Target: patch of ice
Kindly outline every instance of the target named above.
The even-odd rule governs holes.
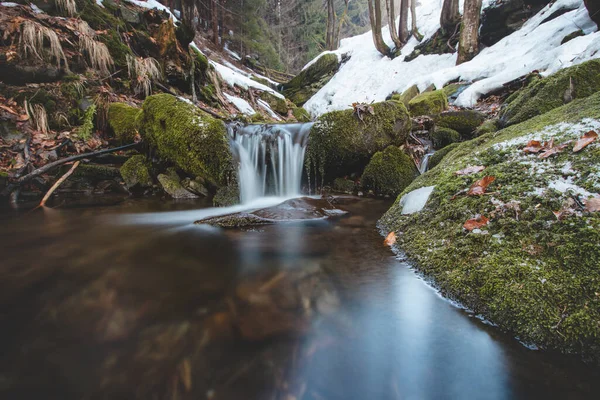
[[[150,9],[156,9],[167,12],[174,22],[179,22],[178,18],[172,13],[168,7],[162,4],[156,0],[126,0],[126,1],[136,5],[143,8]]]
[[[20,5],[20,4],[12,2],[0,2],[0,5],[6,7],[16,7]]]
[[[445,84],[456,79],[473,83],[457,97],[455,104],[462,106],[473,106],[481,96],[502,87],[503,84],[535,70],[541,70],[548,74],[569,66],[600,57],[600,33],[588,14],[582,0],[557,0],[547,6],[525,23],[522,28],[490,47],[483,49],[479,55],[469,62],[456,66],[456,54],[422,55],[409,62],[403,61],[419,42],[412,37],[402,50],[402,54],[392,60],[378,53],[373,44],[371,32],[342,40],[339,49],[333,52],[339,56],[346,53],[350,55],[350,59],[344,64],[329,82],[306,103],[305,107],[314,117],[330,111],[350,108],[353,102],[382,101],[393,92],[400,93],[415,83],[421,90],[433,84],[439,89]],[[422,0],[417,3],[418,28],[427,40],[438,30],[442,0]],[[580,29],[586,34],[561,45],[562,39],[567,35]],[[563,8],[574,9],[550,21],[542,23],[551,13]],[[391,45],[388,27],[383,27],[383,37]],[[318,57],[307,64],[305,68],[317,61]],[[492,2],[484,0],[484,8]]]
[[[561,193],[566,193],[570,192],[574,194],[583,196],[586,198],[595,197],[598,195],[589,192],[585,189],[573,184],[573,180],[572,176],[567,178],[559,178],[554,180],[549,183],[548,188],[556,190]]]
[[[34,13],[37,14],[41,14],[45,12],[38,7],[38,6],[33,3],[30,3],[30,6]]]
[[[249,103],[245,100],[241,98],[225,93],[223,93],[228,100],[229,101],[241,112],[244,114],[248,115],[252,115],[256,113],[256,112]]]
[[[258,98],[257,103],[270,114],[270,116],[276,120],[280,121],[282,120],[279,116],[279,115],[274,112],[271,108],[270,105],[261,99],[259,99]]]
[[[188,99],[181,96],[177,96],[177,100],[178,99],[189,104],[194,105],[192,101]]]
[[[173,12],[173,13],[178,19],[181,18],[181,11],[179,10],[174,9]]]
[[[579,137],[584,133],[590,130],[595,130],[600,129],[600,120],[590,118],[586,118],[577,123],[560,123],[547,126],[540,130],[527,135],[517,137],[494,145],[494,148],[498,150],[525,145],[527,143],[531,140],[539,140],[544,141],[552,139],[552,138],[565,140],[570,139],[575,139]]]
[[[429,187],[424,187],[414,190],[403,196],[400,202],[402,209],[401,214],[410,214],[418,212],[422,210],[425,206],[435,186],[427,186]]]
[[[104,8],[105,8],[103,4],[103,0],[95,0],[96,3],[99,7]]]

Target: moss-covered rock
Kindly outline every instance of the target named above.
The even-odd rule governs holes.
[[[461,138],[460,134],[456,130],[449,128],[441,127],[437,127],[434,132],[431,133],[431,137],[433,144],[434,148],[439,149],[443,148],[453,143],[459,142]]]
[[[449,99],[458,92],[459,89],[465,85],[458,83],[452,83],[447,85],[442,88],[443,91],[446,95],[448,99]]]
[[[216,206],[225,207],[234,205],[239,203],[240,197],[239,186],[232,184],[227,186],[219,188],[216,193],[213,199],[213,204]]]
[[[452,143],[435,152],[429,159],[428,168],[430,170],[439,164],[446,155],[459,146],[459,143]]]
[[[473,110],[461,110],[459,111],[449,111],[441,113],[434,118],[437,126],[440,127],[453,129],[459,133],[463,138],[472,138],[474,131],[486,120],[486,115],[481,112]]]
[[[140,125],[140,132],[145,140],[155,149],[160,157],[173,163],[181,170],[193,176],[200,176],[214,182],[219,186],[225,185],[233,171],[232,157],[229,148],[229,141],[226,128],[223,122],[212,117],[198,108],[166,93],[147,97],[142,108],[143,112],[139,119]]]
[[[600,90],[600,60],[591,60],[581,64],[561,70],[552,75],[542,79],[535,80],[515,95],[510,97],[500,115],[500,120],[504,126],[512,125],[526,120],[554,109],[574,99],[587,97]]]
[[[488,133],[492,133],[498,131],[500,127],[499,126],[499,120],[496,118],[488,120],[487,120],[482,123],[475,131],[474,133],[474,137],[477,137]]]
[[[402,194],[427,186],[436,186],[422,212],[401,216],[400,197],[380,221],[379,227],[386,232],[396,231],[397,245],[449,297],[455,299],[525,342],[534,343],[542,348],[583,355],[587,359],[600,363],[600,273],[598,266],[600,255],[600,214],[577,211],[577,206],[573,204],[573,214],[557,218],[553,212],[571,204],[573,194],[583,201],[600,193],[600,148],[596,143],[576,154],[569,147],[553,157],[543,160],[523,152],[522,148],[530,139],[547,140],[553,138],[558,144],[575,139],[595,126],[600,118],[600,92],[586,98],[577,100],[514,126],[456,145],[437,166],[415,180]],[[486,175],[495,177],[495,181],[488,187],[489,196],[454,196]],[[491,220],[478,231],[468,232],[463,229],[463,223],[479,214]],[[483,165],[487,169],[477,174],[458,176],[455,172],[470,165]],[[556,191],[556,182],[566,181],[575,188],[575,193]]]
[[[409,101],[409,109],[412,116],[431,115],[438,114],[444,111],[448,108],[448,100],[446,94],[441,90],[433,90],[435,91],[425,92],[420,94]]]
[[[339,60],[337,54],[328,53],[323,55],[314,63],[288,82],[282,85],[282,91],[285,96],[298,106],[302,106],[306,102],[331,79],[339,67]]]
[[[307,168],[311,177],[319,175],[320,179],[312,182],[319,184],[323,182],[330,183],[337,177],[348,176],[354,173],[361,173],[373,154],[391,145],[401,145],[406,139],[410,131],[411,121],[407,111],[402,103],[394,101],[388,101],[373,104],[374,115],[365,114],[362,122],[352,110],[335,111],[322,115],[311,129],[306,159]]]
[[[124,103],[111,103],[108,108],[108,124],[118,141],[122,143],[131,143],[133,142],[138,131],[138,118],[142,112],[141,109],[130,106]]]
[[[120,173],[126,185],[130,190],[136,188],[148,188],[152,186],[153,182],[149,171],[150,169],[150,164],[144,155],[134,155],[125,162],[120,169]]]
[[[580,29],[579,29],[567,35],[562,39],[561,44],[562,45],[568,42],[577,37],[583,36],[586,34]]]
[[[281,115],[286,116],[288,112],[287,104],[284,98],[280,98],[269,92],[264,91],[260,94],[259,98],[266,102],[270,107],[271,109]]]
[[[309,113],[304,108],[300,107],[297,107],[292,109],[292,113],[298,122],[309,122],[311,121],[311,117]]]
[[[353,181],[349,179],[345,178],[336,178],[333,182],[333,189],[334,191],[344,193],[351,194],[355,191],[356,187],[356,183]]]
[[[392,100],[401,101],[408,109],[410,101],[420,94],[419,90],[417,85],[413,85],[407,89],[401,94],[392,96]]]
[[[197,198],[197,195],[189,191],[182,186],[181,180],[174,170],[170,170],[166,172],[168,173],[158,175],[157,178],[163,190],[171,197],[175,199],[190,199]]]
[[[376,194],[381,196],[388,195],[397,195],[403,191],[414,179],[418,173],[417,169],[412,159],[397,146],[389,146],[383,151],[375,153],[366,167],[361,179],[361,183],[364,190],[371,190]]]

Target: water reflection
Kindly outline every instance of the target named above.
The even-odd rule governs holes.
[[[173,205],[182,210],[156,213],[150,203],[130,203],[118,208],[83,210],[47,210],[20,216],[0,216],[0,344],[0,399],[58,398],[63,399],[307,399],[492,399],[544,397],[592,398],[598,394],[598,371],[527,349],[445,301],[413,273],[409,266],[394,259],[373,226],[388,205],[374,200],[348,201],[344,205],[352,214],[342,220],[267,226],[246,230],[225,230],[191,224],[195,220],[224,210],[188,210],[195,205]]]

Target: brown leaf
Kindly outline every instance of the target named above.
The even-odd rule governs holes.
[[[467,195],[476,196],[484,195],[487,188],[496,178],[493,176],[486,176],[479,180],[478,180],[472,184],[467,194]]]
[[[476,173],[483,171],[486,167],[484,166],[470,166],[466,168],[455,172],[455,175],[468,175]]]
[[[463,228],[469,231],[480,228],[488,224],[489,223],[489,219],[482,215],[479,215],[474,218],[468,220],[464,223]]]
[[[589,131],[583,135],[576,143],[573,149],[573,152],[578,152],[582,150],[584,148],[591,143],[595,141],[598,136],[598,134],[594,131]]]
[[[396,243],[396,238],[395,231],[394,233],[393,231],[389,233],[384,241],[384,245],[387,246],[391,246]]]
[[[527,153],[537,153],[541,151],[543,147],[542,146],[541,142],[536,140],[532,140],[527,143],[527,144],[523,151]]]
[[[596,198],[588,199],[585,203],[585,211],[590,212],[596,212],[600,211],[600,197],[594,197]]]
[[[6,106],[2,104],[0,104],[0,109],[12,114],[16,115],[18,114],[15,110],[10,107]]]
[[[538,158],[543,159],[547,158],[560,152],[566,147],[568,143],[565,143],[558,146],[553,147],[549,148],[543,152],[544,153],[538,155]]]

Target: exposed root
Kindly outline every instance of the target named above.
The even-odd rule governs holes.
[[[157,60],[151,57],[146,58],[127,56],[128,71],[129,77],[134,81],[134,92],[137,94],[144,94],[144,96],[149,96],[152,92],[152,82],[160,80],[162,77],[162,73],[160,69],[160,66]]]
[[[29,20],[23,22],[21,26],[21,31],[19,43],[19,49],[23,58],[34,56],[41,60],[50,59],[54,59],[59,67],[62,59],[67,66],[67,60],[62,48],[58,35],[52,30],[34,21]],[[45,40],[49,45],[49,50],[44,49]]]

